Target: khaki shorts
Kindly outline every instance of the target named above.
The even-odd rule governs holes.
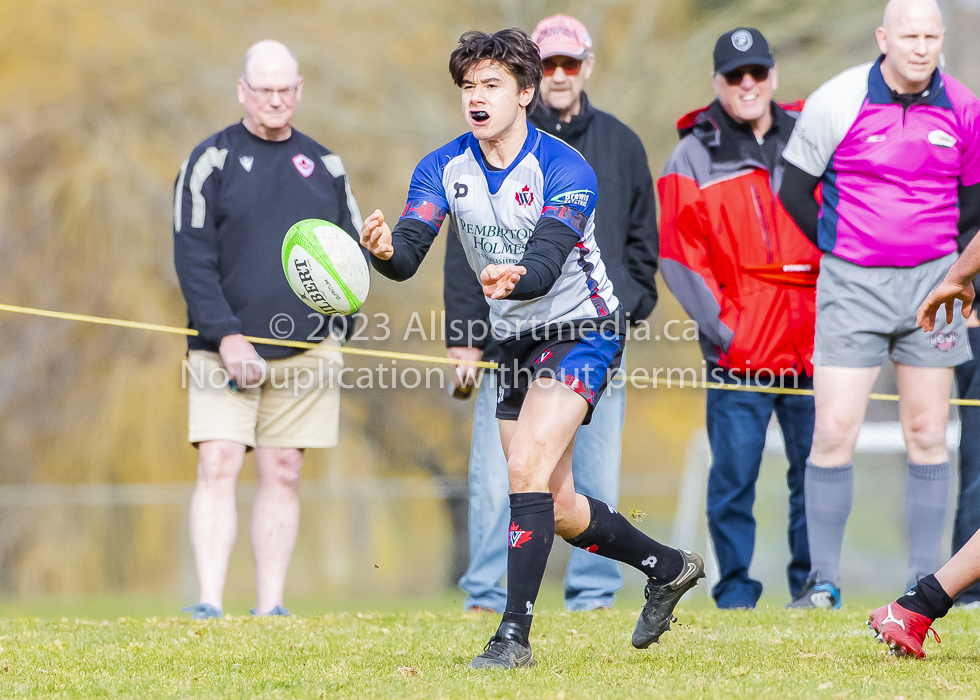
[[[336,375],[343,367],[343,358],[336,340],[327,338],[319,347],[285,359],[268,361],[268,371],[262,385],[236,393],[229,389],[224,381],[227,377],[218,353],[200,350],[190,350],[183,372],[184,383],[189,389],[189,441],[195,445],[210,440],[226,440],[244,444],[249,447],[294,448],[325,448],[334,446],[338,443],[340,389]]]

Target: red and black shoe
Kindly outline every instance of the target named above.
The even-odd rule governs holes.
[[[900,656],[909,655],[920,659],[926,657],[922,647],[928,632],[932,632],[937,643],[941,643],[940,637],[932,627],[932,620],[924,615],[908,610],[894,602],[875,610],[870,614],[867,623],[880,642],[887,643],[893,654]]]

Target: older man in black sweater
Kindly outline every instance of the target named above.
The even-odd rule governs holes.
[[[541,51],[544,69],[539,106],[529,117],[534,126],[565,141],[580,152],[597,174],[599,187],[595,234],[609,276],[631,324],[645,319],[655,306],[658,241],[654,187],[644,148],[635,133],[613,116],[592,106],[582,89],[595,64],[591,38],[579,19],[557,14],[540,21],[532,36]],[[475,409],[469,472],[470,494],[470,564],[459,585],[467,592],[464,608],[502,611],[507,593],[499,583],[506,570],[506,533],[509,523],[507,463],[503,453],[494,413],[497,392],[492,374],[484,375]],[[587,426],[580,427],[574,453],[574,480],[580,492],[613,505],[618,502],[621,437],[625,411],[625,386],[611,387]],[[480,286],[473,277],[452,272],[466,265],[461,243],[454,235],[447,239],[444,285],[449,358],[496,361],[496,351],[487,328],[489,308]],[[588,610],[610,606],[623,581],[618,563],[575,548],[565,578],[565,599],[568,610]],[[455,379],[457,386],[473,383],[473,368],[459,367]]]
[[[340,157],[291,126],[291,119],[302,95],[302,81],[294,55],[280,42],[262,41],[249,48],[237,91],[245,118],[202,141],[183,164],[176,182],[174,208],[174,251],[176,270],[188,309],[189,326],[200,334],[188,338],[189,441],[199,448],[198,479],[190,506],[190,532],[200,586],[200,602],[185,609],[197,619],[221,616],[225,576],[237,533],[236,486],[245,451],[254,448],[260,477],[251,520],[257,578],[257,615],[284,615],[283,594],[286,572],[297,536],[300,506],[297,492],[303,449],[334,446],[338,439],[339,387],[331,377],[343,364],[336,337],[326,337],[332,325],[310,310],[291,290],[282,271],[281,246],[288,228],[300,220],[314,218],[334,222],[356,239],[361,220]],[[245,336],[324,341],[307,352],[269,345],[253,346]]]

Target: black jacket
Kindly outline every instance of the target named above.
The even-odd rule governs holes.
[[[595,235],[606,270],[629,321],[634,322],[647,318],[655,306],[658,296],[654,278],[658,268],[658,235],[654,184],[642,143],[632,130],[612,115],[593,107],[583,92],[581,112],[566,123],[560,122],[556,113],[542,104],[530,115],[530,121],[536,127],[563,140],[581,153],[596,173],[599,189],[595,220]],[[481,338],[478,329],[485,326],[471,322],[482,321],[488,325],[489,307],[475,274],[470,270],[461,244],[456,236],[448,236],[444,269],[444,297],[447,327],[447,347],[471,346],[484,348],[484,359],[495,359],[496,350],[489,336]],[[473,338],[466,331],[469,322],[474,331]]]
[[[178,279],[188,307],[189,326],[201,335],[188,337],[188,348],[217,351],[222,337],[238,333],[262,337],[272,337],[274,322],[280,338],[301,341],[323,341],[331,328],[341,331],[353,327],[353,322],[332,326],[303,303],[289,286],[282,268],[282,241],[291,225],[303,219],[323,219],[335,223],[357,240],[360,218],[340,157],[296,129],[285,141],[267,141],[252,134],[239,122],[203,140],[182,167],[175,188],[174,256]],[[255,349],[265,359],[277,359],[300,353],[298,349],[258,344]]]

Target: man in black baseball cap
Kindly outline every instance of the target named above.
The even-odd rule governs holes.
[[[724,111],[738,123],[747,124],[760,144],[772,126],[771,102],[773,93],[778,85],[778,72],[767,39],[755,28],[737,28],[723,34],[716,42],[713,53],[714,63],[712,81],[716,97]]]
[[[755,65],[773,68],[775,64],[768,42],[758,29],[740,27],[725,33],[717,40],[714,50],[714,73],[723,74],[745,66]]]
[[[816,272],[820,255],[780,205],[774,191],[784,168],[780,157],[793,131],[801,105],[779,105],[772,100],[778,73],[767,41],[757,29],[737,28],[722,35],[715,44],[712,85],[716,99],[709,105],[682,117],[677,125],[681,139],[658,183],[661,205],[660,235],[661,271],[670,290],[699,327],[700,343],[712,380],[772,387],[777,376],[782,387],[811,388]],[[719,565],[720,579],[711,592],[719,608],[753,608],[762,593],[762,584],[749,575],[755,544],[755,488],[771,416],[776,413],[782,431],[788,460],[790,559],[787,574],[790,593],[795,600],[805,588],[810,563],[803,487],[814,422],[814,399],[810,396],[707,389],[706,420],[713,461],[708,478],[707,509],[709,530]]]

